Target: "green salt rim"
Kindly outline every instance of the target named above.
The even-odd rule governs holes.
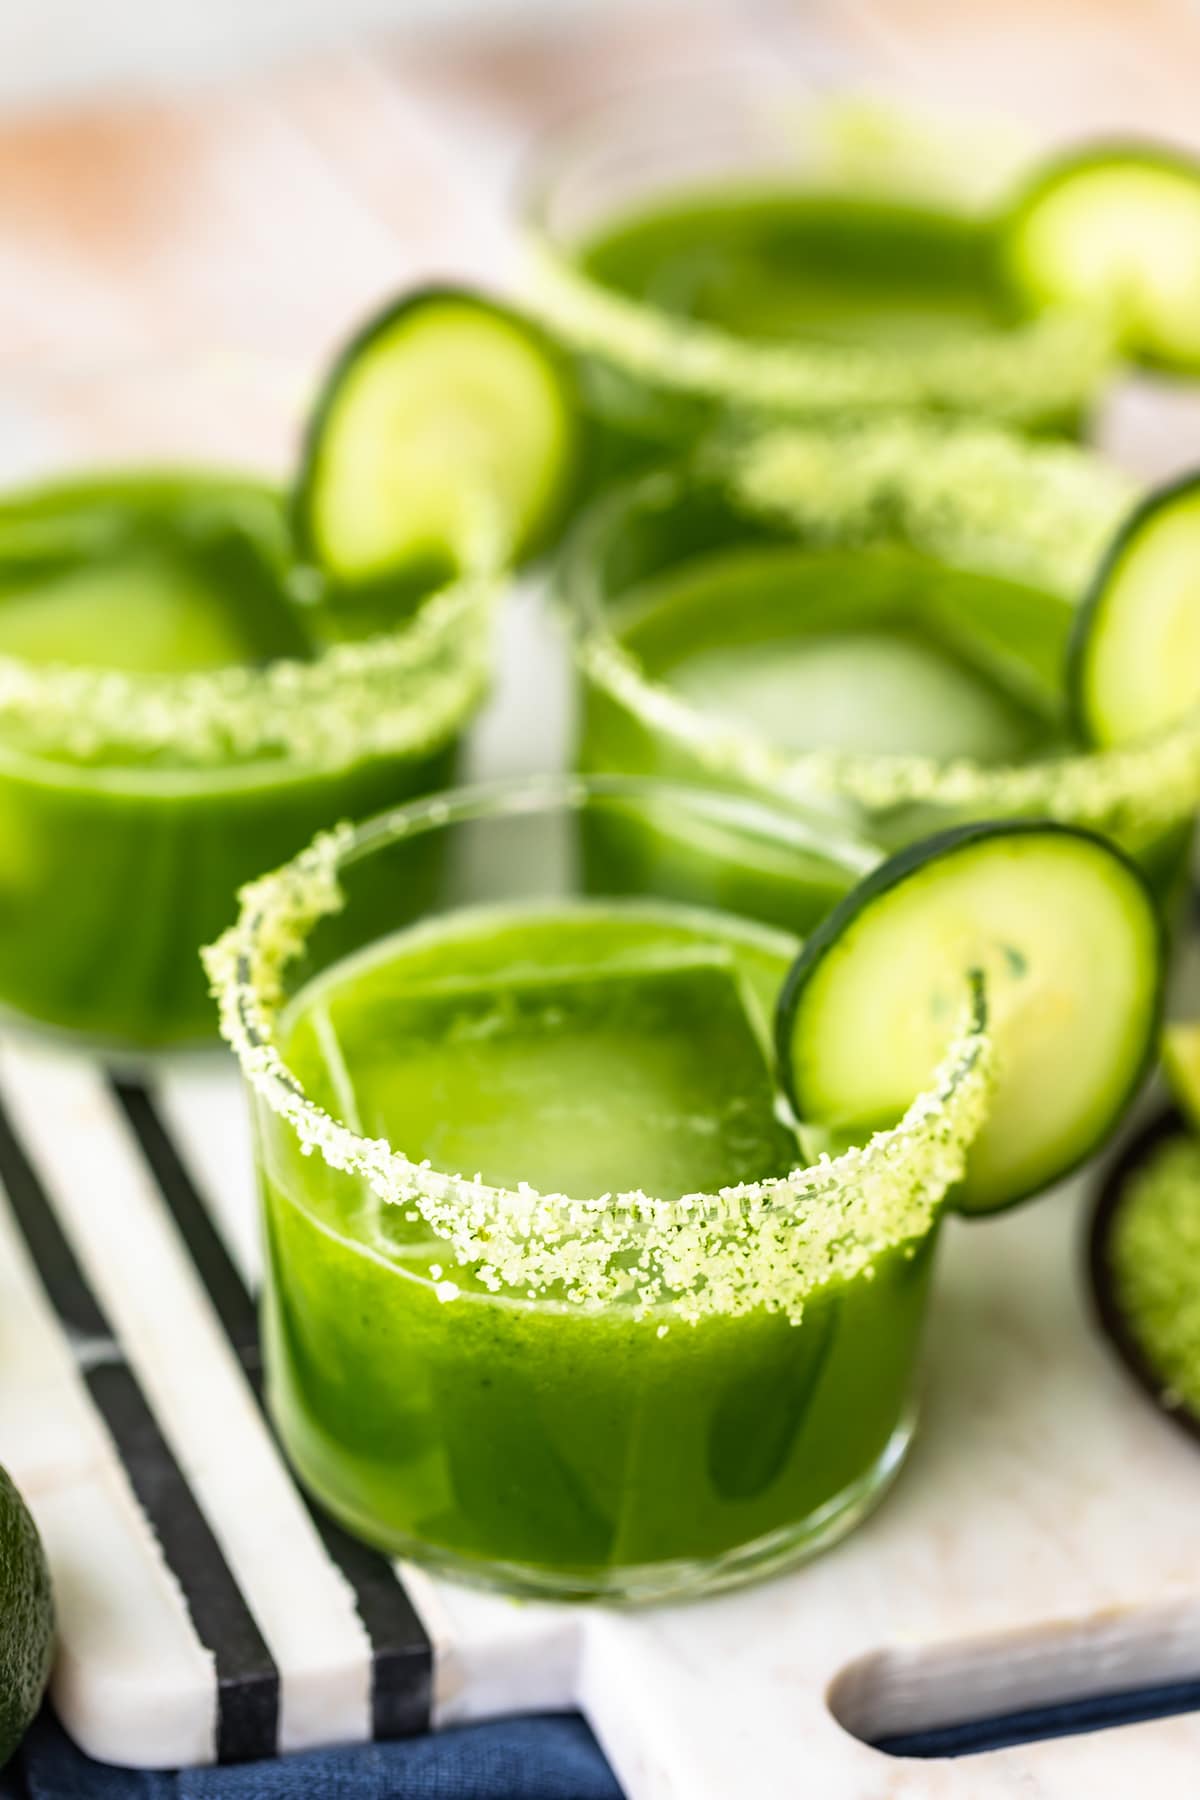
[[[1181,1132],[1162,1143],[1131,1179],[1114,1216],[1107,1249],[1115,1299],[1123,1325],[1154,1377],[1160,1381],[1162,1403],[1200,1413],[1200,1140]]]
[[[1071,446],[1024,442],[998,427],[917,418],[781,428],[714,447],[701,458],[697,472],[747,515],[791,525],[814,543],[861,545],[899,537],[938,560],[1023,581],[1074,600],[1082,594],[1102,553],[1138,496],[1136,485],[1091,454]],[[1026,764],[984,765],[965,758],[942,762],[924,756],[818,751],[794,754],[693,707],[664,683],[653,680],[608,627],[592,617],[581,625],[578,656],[585,674],[646,725],[680,744],[711,775],[796,800],[824,796],[850,799],[870,812],[924,803],[1000,816],[1036,815],[1113,831],[1153,829],[1184,818],[1200,808],[1200,711],[1165,733],[1121,749],[1084,751]]]
[[[308,661],[281,657],[260,668],[237,666],[180,675],[148,675],[59,664],[37,665],[0,655],[0,732],[8,734],[3,749],[90,764],[102,759],[169,759],[171,768],[208,768],[266,758],[329,768],[374,756],[419,754],[445,741],[481,697],[488,683],[487,641],[499,589],[493,581],[467,577],[435,592],[401,628],[359,641],[333,644]]]
[[[0,654],[0,752],[59,760],[87,769],[126,764],[157,774],[284,759],[305,767],[336,768],[373,755],[418,755],[438,747],[451,737],[486,688],[488,627],[499,595],[495,571],[474,569],[437,589],[395,627],[358,640],[327,643],[308,658],[278,657],[260,666],[233,666],[176,674],[148,674],[61,662],[42,664]],[[56,525],[55,504],[100,500],[111,506],[141,505],[144,494],[160,505],[218,500],[233,518],[244,504],[254,509],[256,533],[270,526],[272,565],[280,586],[297,588],[315,573],[293,563],[278,487],[260,477],[218,467],[169,465],[160,467],[104,467],[11,490],[0,505],[0,555],[9,547],[8,533]],[[72,542],[85,549],[89,540],[77,534]]]
[[[1073,416],[1087,408],[1116,363],[1112,333],[1101,320],[1072,312],[1048,311],[1009,329],[981,330],[968,338],[930,345],[919,354],[890,347],[755,344],[719,328],[667,315],[599,285],[539,240],[529,248],[530,303],[548,325],[575,347],[652,387],[665,388],[751,414],[811,416],[917,410],[983,414],[1017,426]]]
[[[362,1179],[376,1199],[424,1220],[487,1291],[534,1299],[549,1294],[577,1305],[631,1304],[639,1316],[662,1307],[686,1322],[767,1308],[799,1321],[806,1298],[824,1287],[871,1275],[882,1253],[924,1239],[936,1222],[947,1192],[963,1175],[967,1152],[986,1116],[992,1057],[982,985],[974,981],[963,1022],[931,1082],[894,1128],[874,1134],[867,1144],[779,1177],[667,1201],[636,1190],[584,1199],[538,1191],[526,1184],[508,1190],[408,1159],[387,1142],[358,1134],[312,1102],[280,1055],[275,1039],[287,969],[318,920],[343,908],[338,870],[360,841],[360,833],[347,825],[318,837],[290,863],[241,889],[239,920],[203,954],[222,1029],[250,1088],[294,1132],[304,1155],[319,1154],[329,1167]],[[420,803],[387,817],[388,839],[444,826],[481,797],[469,793]],[[510,811],[546,803],[583,804],[588,785],[547,779],[507,790]],[[453,1281],[438,1283],[439,1299],[457,1298]]]
[[[1012,327],[983,328],[964,339],[924,347],[918,355],[901,347],[756,344],[721,328],[669,315],[593,281],[573,260],[573,246],[559,248],[547,223],[550,185],[544,175],[532,183],[527,234],[532,303],[575,347],[646,383],[750,413],[823,415],[915,410],[979,413],[1019,426],[1085,411],[1117,364],[1119,349],[1110,325],[1098,316],[1049,308]],[[905,107],[854,93],[784,107],[751,93],[755,111],[767,106],[794,146],[801,189],[932,204],[995,218],[1038,151],[1017,129],[937,110]],[[727,88],[710,101],[718,108],[729,98]],[[805,180],[805,152],[815,165]]]

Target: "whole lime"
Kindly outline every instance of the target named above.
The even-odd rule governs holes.
[[[54,1614],[49,1571],[41,1541],[29,1511],[5,1470],[0,1466],[0,1768],[9,1760],[38,1710],[49,1675],[53,1648]]]

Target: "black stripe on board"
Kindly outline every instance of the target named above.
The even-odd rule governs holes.
[[[415,1734],[430,1728],[433,1660],[430,1638],[391,1560],[345,1532],[297,1485],[297,1489],[329,1555],[353,1590],[356,1608],[370,1641],[372,1656],[372,1731],[377,1740]],[[146,1086],[135,1080],[114,1077],[112,1088],[188,1250],[227,1336],[246,1373],[267,1423],[272,1423],[264,1403],[256,1306]]]
[[[240,1360],[254,1373],[260,1366],[257,1309],[253,1299],[199,1195],[146,1087],[137,1080],[113,1077],[111,1088],[171,1213],[225,1333]]]
[[[123,1357],[111,1326],[61,1226],[44,1187],[0,1101],[0,1180],[45,1292],[68,1336],[86,1335],[94,1352],[96,1341],[111,1348],[110,1358],[85,1357],[78,1365],[93,1402],[107,1428],[139,1504],[179,1586],[199,1640],[213,1658],[217,1689],[216,1753],[222,1763],[273,1756],[278,1750],[279,1678],[275,1663],[206,1519],[168,1445],[139,1384]]]

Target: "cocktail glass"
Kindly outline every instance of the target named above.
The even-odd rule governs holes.
[[[333,818],[365,816],[394,801],[445,784],[453,773],[460,735],[485,686],[491,593],[482,582],[446,581],[425,601],[399,595],[367,620],[306,602],[291,565],[283,497],[271,476],[241,471],[285,468],[306,386],[294,370],[253,355],[218,354],[176,362],[10,376],[0,410],[0,466],[11,487],[0,503],[0,1001],[15,1014],[122,1050],[208,1036],[213,1021],[196,949],[220,928],[232,890],[273,860],[282,860]]]
[[[967,993],[939,1075],[898,1126],[845,1155],[807,1166],[773,1079],[768,1020],[798,939],[777,924],[789,864],[798,920],[863,869],[863,850],[747,798],[655,783],[547,778],[422,801],[331,835],[244,892],[240,921],[206,957],[251,1098],[268,1250],[263,1327],[269,1404],[299,1476],[339,1519],[373,1543],[471,1580],[537,1594],[638,1601],[721,1588],[820,1550],[864,1516],[896,1472],[913,1428],[915,1372],[941,1207],[987,1104],[982,1000]],[[631,835],[639,854],[612,854]]]
[[[1099,459],[1072,446],[1021,441],[996,427],[899,419],[843,426],[787,427],[711,450],[691,470],[651,473],[599,500],[576,528],[561,580],[583,682],[578,757],[583,771],[656,775],[741,788],[778,803],[833,807],[844,825],[892,849],[967,818],[1039,817],[1086,825],[1110,836],[1140,860],[1166,899],[1180,876],[1200,799],[1200,718],[1119,750],[1086,749],[1073,734],[1067,690],[1067,651],[1075,609],[1111,536],[1133,502],[1132,485]]]
[[[570,121],[545,142],[525,186],[524,209],[531,251],[530,292],[548,318],[583,353],[590,406],[599,427],[599,473],[686,446],[725,412],[813,417],[911,409],[987,416],[1040,432],[1078,432],[1112,367],[1113,348],[1102,322],[1062,310],[1031,315],[1015,299],[1000,268],[998,227],[1005,196],[1031,154],[1022,136],[999,124],[743,85],[685,82],[616,99]]]

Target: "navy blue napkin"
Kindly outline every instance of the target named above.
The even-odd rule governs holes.
[[[265,1762],[173,1772],[146,1772],[102,1766],[81,1754],[48,1712],[37,1721],[13,1765],[0,1776],[0,1800],[621,1800],[621,1791],[586,1723],[575,1714],[499,1720],[406,1740],[300,1754]]]

